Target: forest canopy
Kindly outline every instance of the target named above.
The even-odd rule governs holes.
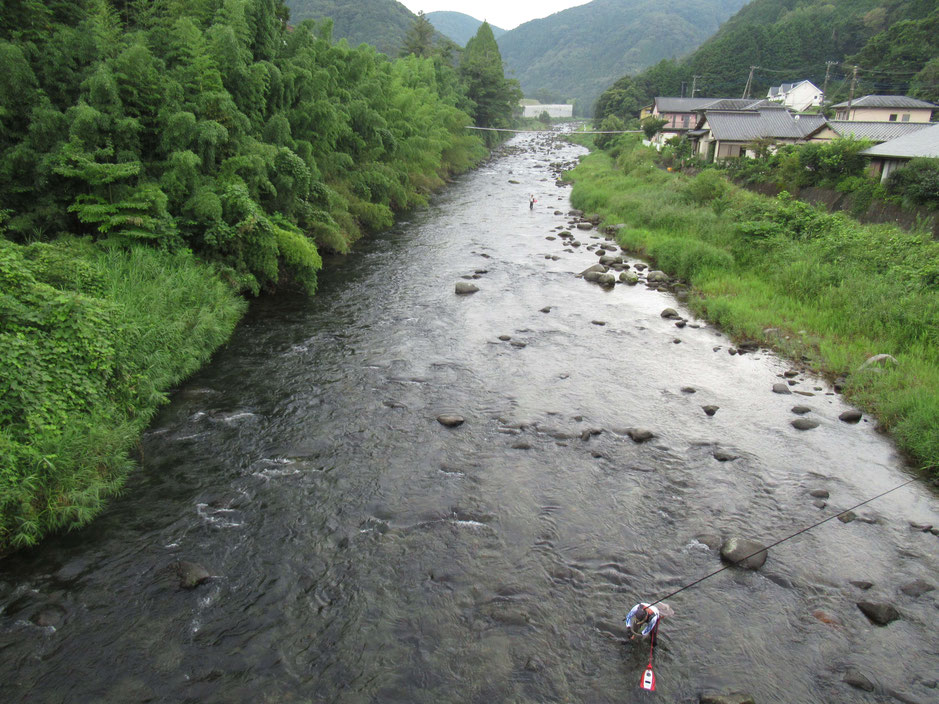
[[[255,293],[280,282],[282,273],[312,291],[321,247],[345,252],[364,230],[389,227],[393,212],[420,204],[448,172],[465,169],[481,155],[481,140],[465,132],[470,109],[455,71],[443,58],[407,56],[393,62],[369,47],[332,42],[330,21],[289,26],[287,8],[278,0],[86,0],[54,2],[14,0],[0,9],[0,204],[8,211],[7,236],[17,241],[46,240],[65,232],[117,244],[144,242],[163,248],[186,247],[227,267],[240,286]]]

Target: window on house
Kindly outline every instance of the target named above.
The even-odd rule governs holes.
[[[691,116],[686,115],[682,117],[682,127],[687,129],[689,127],[690,117]]]
[[[890,114],[889,117],[889,121],[894,122],[892,121],[897,121],[897,114]]]
[[[903,114],[901,120],[903,122],[909,122],[910,120],[910,114],[906,113],[908,114]]]

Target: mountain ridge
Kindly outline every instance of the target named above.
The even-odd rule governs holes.
[[[485,19],[481,20],[465,13],[450,11],[435,11],[425,13],[426,18],[430,21],[437,31],[454,41],[462,47],[474,36]],[[489,23],[496,40],[508,31]]]
[[[747,0],[592,0],[594,1],[525,23],[503,35],[498,41],[506,66],[520,82],[527,96],[540,98],[545,102],[562,102],[573,98],[581,114],[589,112],[597,96],[614,81],[625,73],[638,71],[662,59],[677,57],[690,52],[716,32],[721,23],[746,4]]]

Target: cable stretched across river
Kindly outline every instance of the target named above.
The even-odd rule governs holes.
[[[539,130],[528,130],[501,128],[497,128],[470,126],[466,126],[466,129],[470,129],[484,131],[507,132],[518,133],[546,133],[562,135],[597,134],[638,134],[643,133],[643,130],[629,130],[607,131],[583,131],[561,132],[547,129]]]
[[[839,517],[853,510],[917,481],[916,477],[855,505],[839,513],[835,514],[804,528],[729,564],[679,588],[671,593],[665,595],[650,603],[649,606],[653,606],[722,572],[745,561],[751,557],[767,551],[776,546],[829,521]],[[923,470],[933,469],[928,467]]]

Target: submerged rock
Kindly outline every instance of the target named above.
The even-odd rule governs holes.
[[[710,416],[714,416],[719,408],[719,406],[715,405],[705,405],[701,407],[706,414],[706,415]]]
[[[869,680],[865,675],[855,668],[848,668],[844,674],[843,681],[853,687],[870,692],[874,691],[875,687],[874,683]]]
[[[655,437],[655,435],[651,430],[640,428],[630,428],[626,430],[626,434],[636,443],[643,443]]]
[[[915,598],[935,589],[935,587],[931,584],[922,579],[918,579],[901,587],[900,591],[907,595]]]

